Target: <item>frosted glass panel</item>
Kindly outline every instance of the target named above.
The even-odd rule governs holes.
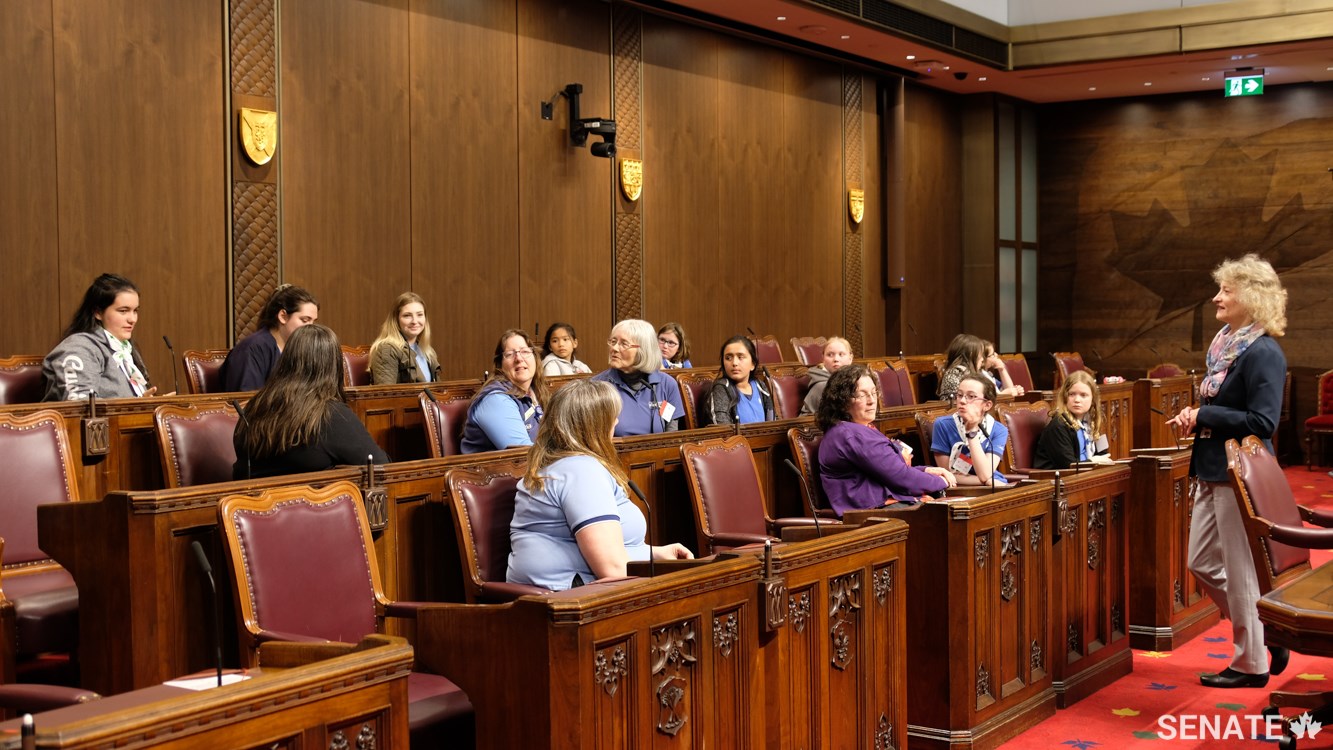
[[[1022,184],[1022,238],[1024,242],[1037,243],[1037,157],[1036,114],[1031,110],[1025,110],[1021,118],[1021,133],[1022,141],[1021,150],[1022,168],[1020,172]]]
[[[1024,249],[1022,253],[1022,264],[1021,268],[1022,282],[1021,286],[1022,290],[1021,316],[1022,322],[1021,351],[1029,352],[1037,350],[1037,293],[1038,259],[1036,250]]]
[[[1002,352],[1016,352],[1016,312],[1018,305],[1016,283],[1017,273],[1015,248],[1002,246],[999,248],[998,265],[998,306],[999,316],[998,325],[999,333],[998,350]]]
[[[1013,242],[1016,238],[1016,208],[1015,193],[1016,189],[1015,136],[1015,112],[1012,104],[1000,103],[997,107],[997,120],[998,177],[996,185],[998,201],[999,240]]]

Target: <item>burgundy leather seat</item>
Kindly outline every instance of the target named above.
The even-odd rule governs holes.
[[[353,346],[341,345],[344,373],[344,384],[349,387],[371,385],[372,377],[369,368],[369,345]]]
[[[468,388],[463,390],[444,389],[430,391],[436,397],[432,399],[424,390],[418,397],[424,418],[423,422],[427,435],[431,458],[438,458],[461,454],[461,439],[469,407],[477,388]]]
[[[1307,469],[1312,469],[1315,462],[1314,439],[1318,436],[1322,455],[1323,441],[1326,436],[1333,433],[1333,369],[1319,375],[1317,379],[1317,414],[1305,420],[1305,429],[1304,440],[1307,458]]]
[[[1026,392],[1035,390],[1029,366],[1023,353],[1000,355],[1014,385],[1021,386]]]
[[[1174,363],[1161,363],[1148,370],[1147,374],[1147,378],[1154,379],[1172,377],[1177,377],[1186,374],[1183,368]]]
[[[43,410],[24,416],[0,414],[0,516],[0,531],[3,535],[3,571],[0,575],[1,597],[11,602],[15,611],[14,631],[3,636],[13,649],[1,655],[7,670],[36,655],[51,652],[75,653],[78,641],[78,593],[71,576],[38,547],[37,505],[72,501],[77,484],[75,465],[67,443],[65,422],[58,412]]]
[[[1308,549],[1290,546],[1266,538],[1255,525],[1256,519],[1287,526],[1302,526],[1302,508],[1296,504],[1290,485],[1278,462],[1258,438],[1249,435],[1242,444],[1232,439],[1227,442],[1228,465],[1231,479],[1250,537],[1261,593],[1266,593],[1298,574],[1310,569],[1310,554]]]
[[[711,424],[711,414],[707,413],[707,395],[717,375],[712,371],[672,370],[667,372],[677,381],[685,408],[686,425],[689,430]]]
[[[15,356],[0,359],[0,405],[42,402],[45,388],[41,369],[43,357],[39,356]]]
[[[810,377],[805,366],[784,365],[767,368],[769,374],[768,381],[774,404],[775,416],[779,419],[790,419],[798,416],[804,399],[810,388]]]
[[[238,417],[231,405],[218,403],[201,408],[195,405],[163,405],[154,410],[154,420],[166,481],[168,488],[185,487],[233,480],[232,467],[236,460],[233,438]]]
[[[242,659],[253,665],[258,643],[272,640],[358,643],[363,636],[381,630],[384,616],[414,617],[418,604],[390,602],[383,593],[371,534],[364,513],[359,488],[343,480],[319,489],[298,486],[272,490],[255,497],[232,494],[219,503],[220,522],[229,548],[238,613],[242,620]],[[413,672],[409,678],[409,722],[414,746],[440,747],[444,738],[463,738],[456,746],[469,746],[474,731],[472,707],[465,693],[444,676]]]
[[[218,393],[224,390],[221,369],[229,350],[188,350],[183,353],[182,358],[187,380],[187,386],[191,394]]]
[[[508,557],[511,549],[509,532],[513,516],[518,482],[526,468],[526,459],[508,459],[449,471],[446,477],[463,568],[466,573],[465,592],[469,603],[504,603],[524,595],[550,593],[545,589],[535,586],[506,583]]]
[[[722,439],[714,439],[682,444],[680,450],[695,511],[699,548],[714,553],[735,547],[775,539],[782,526],[813,526],[814,519],[806,517],[773,520],[769,517],[750,445],[744,437],[738,435]]]
[[[1051,409],[1045,401],[1030,403],[1018,402],[1000,405],[1000,416],[1009,431],[1009,438],[1005,450],[1008,466],[1002,468],[1002,473],[1025,476],[1032,470],[1038,440],[1049,419]]]
[[[801,476],[801,491],[807,508],[814,508],[820,518],[836,519],[839,515],[833,510],[823,487],[819,470],[818,453],[824,434],[816,425],[811,424],[790,428],[787,432],[787,439],[790,451]]]
[[[1051,355],[1055,362],[1056,367],[1053,388],[1059,388],[1064,378],[1076,371],[1085,370],[1095,378],[1096,372],[1086,366],[1079,352],[1056,352]]]
[[[759,364],[776,364],[784,361],[779,342],[772,334],[759,337],[751,337],[752,342],[755,344],[757,357]]]
[[[807,367],[822,364],[823,350],[827,340],[823,337],[792,337],[790,341],[796,354],[796,361]]]

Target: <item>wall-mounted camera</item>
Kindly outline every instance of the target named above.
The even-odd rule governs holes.
[[[590,148],[592,154],[597,157],[610,158],[615,156],[616,124],[614,120],[603,118],[580,118],[580,98],[583,88],[581,84],[571,82],[549,102],[542,102],[541,113],[543,119],[550,120],[553,116],[553,105],[556,97],[563,96],[569,100],[569,134],[571,145],[581,147],[586,145],[590,135],[595,135],[601,138],[601,142],[593,143]]]

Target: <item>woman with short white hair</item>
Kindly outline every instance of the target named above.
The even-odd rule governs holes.
[[[661,373],[662,361],[654,327],[645,320],[627,319],[614,325],[607,343],[609,368],[592,378],[614,385],[623,403],[614,435],[618,437],[665,432],[679,429],[684,410],[678,385],[672,377]]]

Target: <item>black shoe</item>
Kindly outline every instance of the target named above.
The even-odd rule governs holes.
[[[1270,674],[1275,675],[1280,675],[1286,668],[1289,662],[1290,652],[1287,648],[1275,646],[1269,646],[1270,658]]]
[[[1221,673],[1201,676],[1201,684],[1206,687],[1227,688],[1255,687],[1260,688],[1267,685],[1269,678],[1268,673],[1256,674],[1251,674],[1239,672],[1230,668],[1226,668]]]

